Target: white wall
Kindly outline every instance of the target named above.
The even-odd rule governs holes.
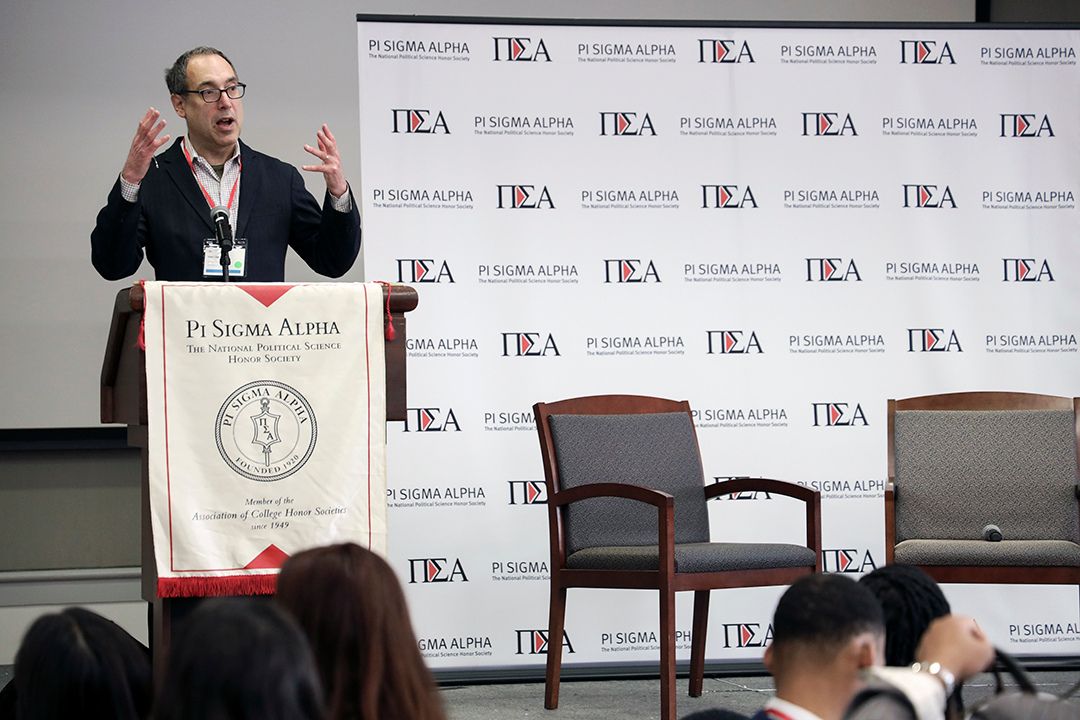
[[[206,43],[229,53],[248,87],[244,140],[295,165],[307,161],[302,143],[311,142],[320,123],[327,121],[339,139],[347,171],[358,170],[356,43],[356,13],[705,20],[892,21],[971,21],[974,17],[974,0],[752,0],[661,2],[606,0],[554,0],[546,4],[488,0],[458,0],[453,6],[433,0],[347,2],[271,3],[255,0],[166,2],[130,0],[91,3],[68,0],[8,0],[0,6],[0,123],[6,150],[0,180],[0,383],[0,428],[96,426],[100,364],[113,296],[131,281],[103,282],[89,263],[89,234],[96,214],[121,166],[137,122],[149,105],[164,109],[173,136],[184,129],[169,107],[162,71],[185,49]],[[312,277],[301,262],[290,263],[287,278],[300,280]],[[363,280],[361,262],[344,280]],[[321,178],[313,178],[308,186],[321,198]],[[136,277],[151,278],[152,269],[145,263]]]

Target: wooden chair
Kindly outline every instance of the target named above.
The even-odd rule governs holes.
[[[710,589],[789,584],[801,576],[821,570],[820,494],[802,486],[769,479],[737,479],[706,486],[695,431],[688,402],[629,395],[609,395],[577,398],[533,405],[547,484],[551,565],[549,634],[544,707],[554,710],[558,701],[567,588],[576,587],[643,589],[659,590],[661,701],[661,720],[675,719],[675,592],[694,590],[694,609],[691,645],[690,696],[700,696],[703,682],[705,642]],[[806,544],[711,542],[706,502],[712,498],[753,489],[797,498],[806,504]]]
[[[1080,584],[1080,502],[1078,498],[1078,449],[1080,442],[1080,399],[1012,392],[967,392],[888,400],[888,482],[885,499],[886,562],[917,565],[941,583]],[[995,528],[1001,530],[1001,541],[987,541]]]

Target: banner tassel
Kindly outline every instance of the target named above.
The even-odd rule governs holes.
[[[396,337],[396,331],[393,324],[393,319],[390,308],[390,298],[392,294],[393,285],[386,281],[375,281],[386,288],[386,326],[384,335],[387,342],[393,342]]]

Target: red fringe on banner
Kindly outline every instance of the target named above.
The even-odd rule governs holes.
[[[208,577],[159,578],[157,584],[157,596],[165,598],[198,597],[220,597],[250,595],[273,595],[276,588],[277,574],[243,575]]]

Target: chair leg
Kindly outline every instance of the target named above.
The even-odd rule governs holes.
[[[675,720],[676,716],[675,687],[676,671],[675,664],[675,593],[669,586],[660,588],[660,641],[661,659],[660,663],[661,683],[661,707],[660,720]]]
[[[566,595],[567,591],[565,587],[557,586],[554,579],[551,584],[549,614],[547,654],[545,684],[545,701],[544,705],[546,709],[556,709],[558,705],[563,641]]]
[[[701,590],[694,593],[693,623],[692,629],[689,692],[690,697],[701,697],[703,689],[703,683],[705,652],[710,594],[710,590]]]

